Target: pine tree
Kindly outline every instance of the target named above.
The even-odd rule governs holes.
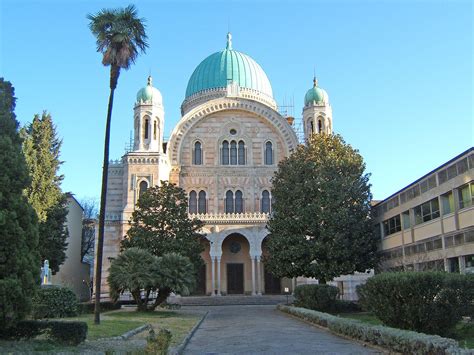
[[[42,262],[47,259],[54,274],[65,260],[66,240],[68,236],[68,232],[64,225],[66,221],[67,211],[66,196],[62,193],[60,185],[64,177],[59,174],[59,168],[62,163],[59,158],[62,141],[57,136],[56,130],[51,117],[46,111],[41,116],[36,114],[32,122],[20,131],[24,139],[23,150],[28,167],[31,183],[25,191],[28,200],[35,210],[39,220],[39,251]]]
[[[22,145],[14,112],[15,104],[14,89],[10,83],[0,77],[0,234],[0,333],[4,329],[13,325],[28,314],[31,306],[31,298],[34,294],[36,283],[39,279],[40,267],[40,261],[37,251],[38,239],[37,220],[35,212],[26,199],[23,192],[30,182],[28,171],[22,151]]]

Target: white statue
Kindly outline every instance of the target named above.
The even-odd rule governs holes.
[[[41,285],[51,285],[51,270],[49,267],[49,261],[45,259],[43,267],[41,269]]]

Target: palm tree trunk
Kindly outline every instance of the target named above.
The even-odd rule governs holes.
[[[95,298],[94,321],[95,324],[100,324],[100,307],[101,285],[103,251],[105,219],[106,196],[108,177],[109,155],[110,129],[114,95],[115,90],[120,72],[120,68],[112,65],[110,73],[110,92],[108,106],[104,147],[104,154],[102,178],[101,200],[99,218],[99,227],[97,248],[96,255],[96,271],[94,280],[95,284]]]
[[[158,295],[154,303],[153,304],[150,309],[153,310],[155,310],[157,306],[158,306],[166,300],[171,293],[171,289],[166,287],[162,288],[160,288],[159,291]]]

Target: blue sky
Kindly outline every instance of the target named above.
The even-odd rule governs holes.
[[[149,71],[153,76],[155,85],[163,94],[165,109],[165,138],[178,121],[187,83],[195,67],[208,55],[224,48],[228,29],[233,33],[233,48],[251,56],[263,67],[271,82],[275,98],[279,104],[294,102],[294,114],[300,118],[305,93],[312,85],[314,69],[321,85],[327,91],[332,105],[334,130],[363,155],[371,175],[372,191],[375,199],[385,198],[473,145],[473,10],[471,1],[346,0],[342,1],[150,1],[133,2],[146,22],[150,48],[129,71],[122,71],[116,92],[111,135],[111,158],[121,157],[133,126],[133,108],[136,92],[145,84]],[[109,69],[101,66],[101,55],[96,52],[95,40],[89,30],[86,15],[104,8],[126,6],[131,2],[115,1],[48,1],[0,0],[0,75],[14,84],[18,100],[16,113],[22,125],[31,120],[34,114],[46,110],[51,113],[63,140],[62,155],[63,190],[74,192],[78,198],[99,196],[104,132],[108,95]]]

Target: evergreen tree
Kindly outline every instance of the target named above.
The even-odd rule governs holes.
[[[269,256],[266,263],[273,275],[291,277],[303,276],[317,278],[323,283],[343,274],[350,274],[356,271],[363,272],[375,266],[377,258],[377,240],[373,232],[373,227],[370,217],[370,203],[371,197],[369,180],[369,175],[364,173],[365,165],[361,156],[338,135],[317,134],[313,136],[306,146],[299,146],[293,154],[281,162],[273,181],[272,196],[274,200],[272,216],[268,224],[269,231],[268,244]]]
[[[18,131],[18,124],[14,113],[15,103],[14,90],[10,83],[0,77],[0,234],[0,333],[4,329],[13,325],[28,314],[31,306],[31,298],[34,294],[36,283],[39,279],[40,267],[40,261],[37,251],[38,239],[37,220],[35,212],[26,199],[23,192],[30,182],[27,168],[21,147],[22,143]]]
[[[197,219],[189,219],[187,210],[188,204],[187,197],[183,189],[166,181],[162,181],[160,186],[151,187],[140,196],[130,222],[131,226],[121,244],[122,249],[136,247],[147,250],[155,256],[162,256],[168,253],[176,253],[188,257],[193,264],[196,272],[203,263],[200,254],[204,249],[200,242],[202,235],[198,233],[204,223]]]
[[[39,220],[39,249],[41,260],[48,260],[53,273],[57,272],[60,265],[65,261],[66,240],[68,236],[68,231],[64,226],[68,212],[66,196],[62,193],[60,185],[64,177],[59,174],[59,167],[63,163],[59,160],[61,141],[57,136],[56,130],[51,117],[48,113],[44,112],[41,116],[36,114],[32,123],[26,126],[21,132],[24,139],[23,148],[31,179],[31,183],[25,191],[28,200],[35,210]]]

